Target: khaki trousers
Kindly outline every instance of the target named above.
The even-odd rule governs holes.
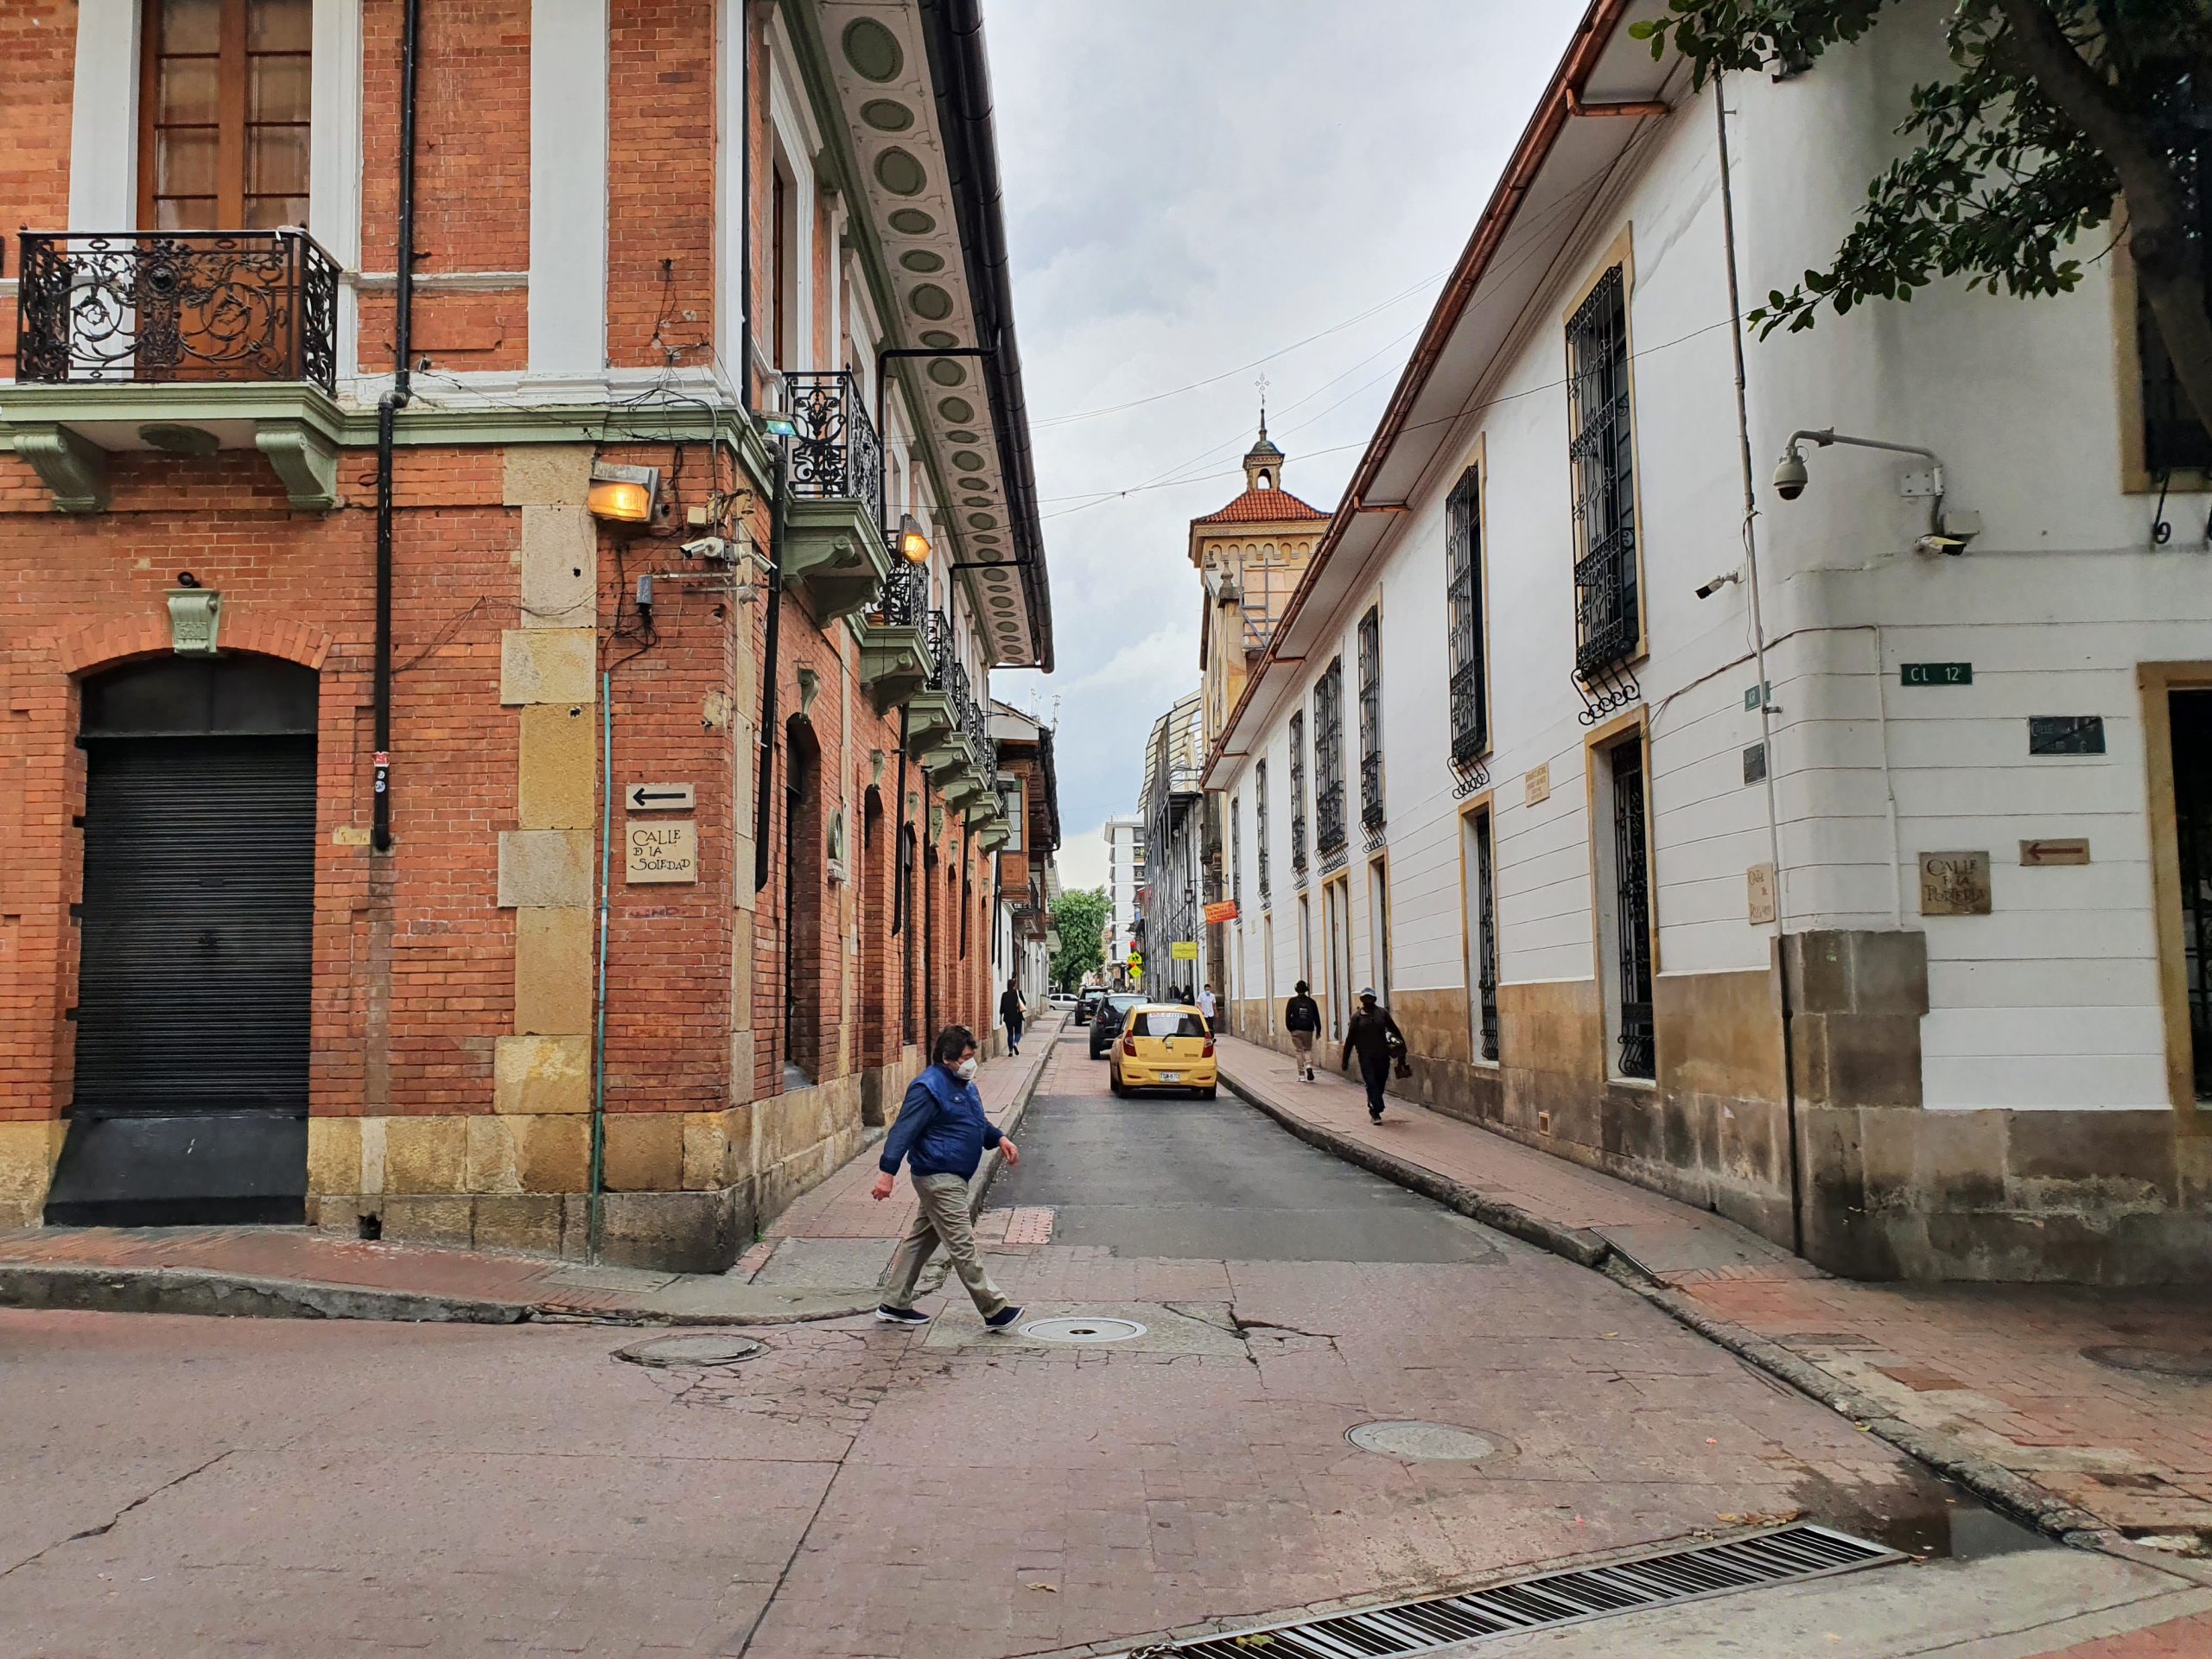
[[[950,1173],[913,1175],[912,1185],[920,1204],[917,1218],[891,1258],[885,1305],[900,1309],[910,1307],[922,1269],[941,1243],[980,1313],[988,1319],[1007,1306],[1007,1297],[992,1282],[980,1258],[972,1231],[967,1179]]]
[[[1314,1047],[1314,1034],[1309,1032],[1300,1031],[1290,1033],[1294,1061],[1301,1074],[1312,1069]]]

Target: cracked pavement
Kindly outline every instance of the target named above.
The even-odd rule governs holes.
[[[995,1204],[1052,1213],[1048,1242],[994,1249],[994,1275],[1037,1312],[1084,1310],[1191,1329],[1184,1345],[1058,1346],[964,1332],[970,1310],[915,1332],[855,1320],[760,1331],[767,1351],[740,1364],[659,1370],[613,1360],[638,1332],[567,1324],[490,1328],[0,1313],[0,1621],[11,1659],[247,1654],[747,1656],[751,1659],[960,1659],[1114,1650],[1169,1630],[1458,1586],[1523,1567],[1800,1515],[1942,1556],[1962,1514],[2012,1553],[2028,1545],[1866,1433],[1738,1362],[1611,1281],[1464,1220],[1304,1146],[1236,1101],[1112,1100],[1076,1033],[1058,1044]],[[1432,1420],[1478,1430],[1502,1448],[1483,1463],[1410,1462],[1356,1449],[1346,1432],[1376,1419]],[[2151,1570],[2066,1551],[2070,1572],[2125,1579],[2112,1605],[2164,1605]],[[1859,1575],[1895,1586],[1975,1567],[1951,1560]]]

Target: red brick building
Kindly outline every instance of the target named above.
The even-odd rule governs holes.
[[[1051,619],[1009,300],[982,41],[972,0],[25,0],[0,20],[12,87],[0,132],[0,210],[27,228],[0,270],[0,1221],[296,1220],[350,1232],[581,1252],[699,1268],[728,1262],[759,1223],[849,1156],[899,1091],[935,1026],[990,1023],[995,849],[1009,838],[988,713],[993,666],[1051,666]]]

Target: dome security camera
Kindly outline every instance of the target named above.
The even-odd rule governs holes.
[[[1772,479],[1773,488],[1784,501],[1793,501],[1802,495],[1808,486],[1808,473],[1796,444],[1793,440],[1777,463]]]

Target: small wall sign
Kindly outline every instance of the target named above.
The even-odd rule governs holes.
[[[643,821],[626,820],[626,881],[630,884],[695,884],[698,878],[695,823],[689,821]]]
[[[1991,914],[1992,897],[1989,854],[1985,850],[1927,852],[1919,855],[1921,914],[1930,918]]]
[[[1746,872],[1747,908],[1748,921],[1755,925],[1772,924],[1776,917],[1776,901],[1773,866],[1769,862],[1749,867]]]
[[[1524,804],[1531,807],[1540,804],[1548,800],[1550,791],[1548,762],[1530,770],[1524,774]]]
[[[2045,838],[2034,840],[2022,840],[2019,843],[2019,861],[2022,866],[2032,868],[2088,864],[2091,861],[2089,841],[2085,838]]]
[[[1180,940],[1170,942],[1170,959],[1175,961],[1196,961],[1198,957],[1198,946],[1195,941]]]
[[[1765,744],[1762,741],[1747,747],[1742,752],[1743,782],[1746,786],[1764,781],[1768,775]]]
[[[670,810],[690,810],[695,809],[696,790],[693,785],[661,782],[645,782],[632,785],[624,797],[626,806],[635,811]]]
[[[2101,716],[2031,716],[2029,720],[2029,751],[2031,755],[2070,755],[2104,754],[2107,751],[2104,725]]]
[[[1972,663],[1955,662],[1952,663],[1905,663],[1901,665],[1901,683],[1906,687],[1961,686],[1973,683],[1974,673]]]

